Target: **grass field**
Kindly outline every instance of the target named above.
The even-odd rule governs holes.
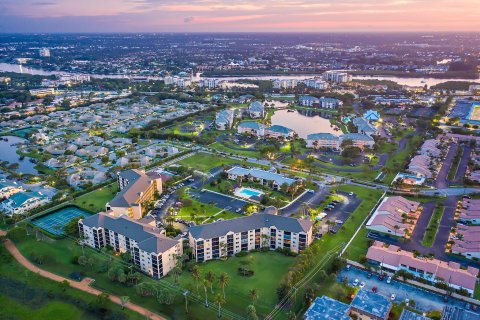
[[[105,306],[107,312],[103,312],[94,304],[96,297],[73,288],[67,287],[64,292],[57,282],[42,277],[25,269],[13,259],[2,245],[0,256],[0,306],[0,318],[4,319],[47,320],[60,318],[73,320],[94,319],[105,319],[105,315],[113,319],[143,319],[142,316],[127,309],[121,311],[121,307],[108,301]]]
[[[194,155],[176,163],[183,166],[190,167],[205,172],[209,171],[210,169],[224,165],[228,165],[234,163],[239,163],[239,160],[236,160],[223,157],[222,156],[205,153],[198,153]]]
[[[408,141],[406,147],[401,152],[395,153],[390,157],[388,159],[385,166],[389,173],[388,174],[384,181],[386,184],[390,184],[393,180],[398,171],[402,170],[406,164],[407,161],[417,148],[417,144],[424,138],[419,135],[415,135],[410,139]]]
[[[78,206],[87,210],[95,212],[104,211],[106,203],[113,199],[118,190],[118,186],[116,182],[109,185],[98,189],[90,193],[81,196],[70,202],[70,203]]]
[[[250,254],[253,260],[252,264],[252,268],[254,275],[250,277],[245,277],[239,274],[237,270],[241,265],[242,260],[246,260],[248,257],[232,257],[225,261],[210,261],[199,265],[201,277],[204,278],[205,274],[210,270],[218,278],[222,272],[226,272],[229,276],[230,280],[228,285],[225,289],[227,303],[225,307],[236,313],[242,314],[247,306],[252,303],[248,294],[250,290],[257,289],[259,298],[255,305],[258,314],[268,314],[274,307],[278,301],[275,291],[279,285],[279,280],[287,271],[294,261],[294,257],[288,257],[275,252],[259,252]],[[189,288],[196,292],[196,285],[190,273],[185,273],[179,278],[179,282],[182,287]],[[215,281],[213,295],[208,288],[208,298],[211,299],[217,294],[221,292],[221,288],[217,281]],[[204,297],[204,287],[199,283],[199,295]],[[174,281],[170,277],[167,281]]]
[[[441,220],[445,209],[445,207],[440,205],[437,202],[437,206],[435,208],[427,228],[426,229],[422,243],[422,245],[428,247],[432,247]]]
[[[246,150],[239,150],[231,148],[228,147],[228,144],[224,144],[217,142],[214,143],[214,144],[210,146],[211,148],[216,150],[220,152],[223,152],[229,154],[234,154],[242,157],[255,158],[260,158],[260,152],[256,151]],[[234,145],[236,146],[234,147],[241,148],[241,146]]]

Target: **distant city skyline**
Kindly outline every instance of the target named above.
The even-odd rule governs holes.
[[[0,5],[0,32],[8,33],[13,32],[357,32],[424,31],[428,32],[443,31],[480,31],[480,13],[478,0],[285,0],[130,0],[1,0]]]

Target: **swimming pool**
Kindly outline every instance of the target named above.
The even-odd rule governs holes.
[[[264,194],[264,192],[254,189],[250,188],[246,188],[242,187],[235,192],[236,195],[243,198],[249,199],[253,197],[255,197],[257,198]]]
[[[72,220],[76,218],[81,216],[86,217],[92,214],[78,207],[74,206],[67,206],[54,211],[46,215],[33,220],[32,223],[38,227],[54,235],[59,236],[64,234],[63,230],[64,226],[68,224]]]

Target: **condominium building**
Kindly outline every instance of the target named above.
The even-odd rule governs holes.
[[[450,251],[455,254],[458,254],[470,259],[480,259],[480,226],[473,226],[458,224],[455,230],[455,233],[451,235],[450,240],[453,244],[451,246]]]
[[[299,104],[303,106],[312,107],[319,107],[325,109],[335,109],[340,106],[344,104],[342,101],[338,99],[326,97],[317,98],[309,95],[303,95],[299,97]]]
[[[262,185],[270,185],[273,189],[278,190],[282,185],[286,184],[289,186],[295,183],[297,180],[290,178],[284,176],[284,175],[269,171],[253,168],[234,167],[226,171],[229,180],[238,180],[239,177],[243,180],[253,181],[257,182]]]
[[[362,117],[357,117],[352,120],[352,123],[357,127],[358,133],[369,135],[374,135],[378,133],[378,130],[373,125],[369,123],[369,121]]]
[[[343,83],[351,81],[351,77],[348,73],[340,71],[336,71],[332,70],[333,71],[326,71],[326,72],[322,74],[323,79],[330,82],[339,83]]]
[[[265,115],[265,109],[262,103],[257,101],[255,101],[249,104],[248,110],[249,116],[252,118],[263,118]]]
[[[41,48],[40,50],[39,48],[39,53],[40,57],[49,57],[51,56],[50,49],[48,48]]]
[[[258,137],[263,137],[265,133],[265,130],[266,126],[260,123],[251,121],[247,121],[239,124],[237,128],[237,132],[240,134],[244,134],[245,133],[254,135]]]
[[[280,216],[264,213],[261,213],[232,220],[219,221],[212,223],[194,226],[189,229],[189,243],[193,250],[193,254],[197,262],[201,262],[233,255],[241,251],[248,251],[263,248],[268,248],[274,250],[279,248],[291,250],[293,252],[299,252],[309,246],[313,240],[312,232],[314,222],[310,221]]]
[[[222,80],[216,79],[202,79],[198,81],[197,86],[203,88],[214,89],[218,87],[220,85],[221,81]]]
[[[458,203],[456,212],[455,217],[459,222],[465,223],[480,224],[480,199],[468,199],[464,198]]]
[[[234,111],[230,110],[220,110],[216,115],[215,124],[217,129],[220,130],[227,130],[232,128],[234,120]]]
[[[421,212],[420,202],[411,201],[400,196],[393,196],[391,197],[385,197],[373,214],[371,218],[367,221],[366,228],[375,231],[394,235],[406,238],[409,238],[412,233]]]
[[[265,129],[265,136],[272,138],[282,138],[286,139],[291,138],[295,135],[295,133],[292,129],[279,125],[273,125]]]
[[[87,245],[93,248],[98,249],[108,246],[117,252],[124,253],[129,251],[132,255],[134,264],[143,272],[157,279],[166,275],[176,265],[177,257],[183,254],[183,247],[181,241],[168,238],[163,234],[163,230],[159,229],[132,219],[126,216],[114,217],[105,213],[99,213],[78,221],[80,235],[84,238],[83,242]]]
[[[116,216],[126,215],[135,219],[141,219],[143,216],[144,205],[153,200],[156,193],[161,195],[162,191],[162,180],[160,176],[151,177],[147,175],[143,170],[133,169],[120,172],[117,174],[119,191],[115,197],[111,201],[106,204],[106,211],[110,214]]]
[[[429,259],[421,257],[417,257],[411,252],[405,251],[394,245],[387,245],[381,241],[376,241],[368,250],[366,257],[371,264],[378,265],[384,269],[392,272],[396,272],[401,270],[410,273],[414,276],[430,282],[433,284],[439,282],[443,282],[455,290],[465,290],[471,296],[473,296],[479,271],[477,268],[469,267],[463,270],[457,262],[446,262],[435,259]]]
[[[339,137],[330,133],[316,133],[314,134],[309,134],[307,137],[307,148],[322,149],[335,150],[339,150],[340,148],[340,141]]]
[[[25,191],[23,187],[19,185],[15,182],[11,182],[3,180],[4,181],[0,181],[0,200],[2,200],[8,198],[14,194],[20,192]]]
[[[49,202],[49,198],[46,196],[38,192],[17,192],[4,201],[0,205],[0,211],[1,211],[11,216],[15,214],[23,214],[33,209],[46,204]]]
[[[344,134],[339,137],[340,139],[340,144],[342,144],[344,140],[349,140],[351,141],[353,146],[359,148],[363,150],[367,147],[369,148],[373,148],[375,141],[371,136],[365,134],[357,133],[347,133],[349,134]]]

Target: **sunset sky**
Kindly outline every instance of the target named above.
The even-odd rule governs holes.
[[[282,0],[114,0],[0,0],[0,32],[188,32],[296,32],[300,31],[315,32],[344,31],[480,31],[480,0]]]

